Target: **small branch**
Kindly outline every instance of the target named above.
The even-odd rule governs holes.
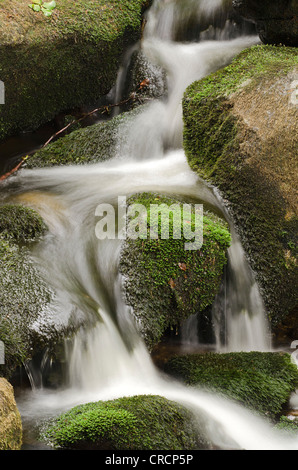
[[[130,102],[130,101],[134,101],[137,97],[137,92],[142,90],[149,85],[149,79],[145,79],[140,83],[136,92],[132,92],[130,96],[126,99],[116,104],[104,105],[95,109],[79,118],[80,119],[75,119],[69,123],[64,127],[51,136],[43,145],[41,148],[45,148],[50,142],[65,131],[74,124],[76,124],[80,122],[86,118],[98,112],[101,112],[101,114],[108,112],[113,108],[124,105]],[[6,180],[10,176],[16,172],[29,157],[27,154],[18,164],[17,166],[10,171],[0,177],[0,181]]]
[[[28,157],[28,155],[24,157],[22,157],[22,159],[18,164],[17,166],[12,169],[12,170],[1,176],[0,177],[0,181],[2,181],[6,179],[11,175],[16,172],[27,159]]]

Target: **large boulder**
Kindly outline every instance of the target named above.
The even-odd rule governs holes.
[[[190,86],[184,95],[183,106],[185,127],[184,134],[184,146],[190,166],[201,176],[216,186],[220,192],[238,231],[249,261],[258,281],[271,324],[277,326],[286,321],[292,341],[298,335],[297,298],[297,284],[298,280],[297,259],[298,210],[296,192],[298,175],[296,142],[297,128],[297,51],[292,48],[268,46],[255,46],[242,52],[229,66]]]
[[[193,315],[208,316],[206,309],[213,303],[221,284],[224,268],[227,262],[227,251],[231,240],[228,226],[225,221],[213,213],[206,210],[203,214],[203,245],[194,250],[185,249],[186,238],[183,236],[185,220],[173,218],[169,225],[169,238],[162,238],[162,231],[164,226],[162,216],[156,229],[159,235],[157,239],[149,237],[145,239],[141,237],[136,239],[127,238],[123,244],[120,261],[120,271],[124,277],[124,291],[126,303],[133,308],[133,312],[148,348],[152,349],[161,339],[165,333],[171,330],[178,331],[185,320]],[[134,204],[144,206],[147,212],[146,231],[151,229],[151,214],[154,206],[165,215],[169,214],[169,209],[176,205],[180,208],[186,201],[173,196],[169,197],[164,195],[151,193],[141,193],[130,198],[129,205]],[[195,209],[193,205],[192,210],[192,216],[189,221],[192,226],[192,230],[196,230],[194,217]],[[175,238],[174,232],[178,230],[182,233],[180,238]]]
[[[169,359],[164,366],[165,371],[169,374],[189,385],[203,388],[218,394],[219,393],[268,418],[276,419],[287,405],[292,393],[296,390],[298,383],[298,371],[289,354],[278,352],[241,352],[237,353],[220,353],[188,354],[181,356],[175,356]]]
[[[297,0],[265,0],[261,1],[253,0],[233,0],[233,7],[236,13],[245,19],[255,24],[261,40],[266,44],[283,44],[289,46],[298,46],[298,23],[297,19],[298,11],[298,4]]]
[[[132,0],[119,2],[114,0],[79,0],[74,2],[70,0],[59,0],[50,17],[46,17],[40,12],[36,12],[29,8],[27,0],[12,0],[8,3],[1,0],[0,17],[0,80],[5,84],[5,104],[0,106],[0,139],[21,131],[31,130],[52,119],[59,113],[84,105],[93,104],[98,99],[109,92],[115,83],[122,56],[127,47],[141,37],[142,14],[144,8],[150,4],[150,0]]]
[[[89,403],[78,406],[63,414],[54,420],[48,422],[43,428],[42,437],[55,448],[62,449],[107,450],[192,450],[208,446],[207,442],[199,436],[198,424],[187,409],[177,403],[158,396],[150,395],[140,395],[127,397],[101,402]]]
[[[20,450],[22,443],[22,423],[20,414],[16,405],[13,388],[9,382],[5,378],[0,378],[0,450]]]

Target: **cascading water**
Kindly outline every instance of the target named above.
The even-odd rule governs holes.
[[[182,132],[181,97],[187,85],[226,64],[242,49],[255,43],[256,37],[242,37],[223,41],[215,40],[184,44],[173,42],[176,1],[157,0],[150,11],[142,47],[149,60],[156,62],[166,69],[168,80],[168,98],[150,104],[134,119],[125,146],[121,146],[121,128],[119,134],[119,158],[95,165],[21,171],[13,180],[14,195],[25,201],[30,191],[37,196],[35,206],[49,226],[50,232],[34,254],[36,261],[45,277],[57,294],[55,311],[65,315],[66,306],[79,317],[84,317],[85,326],[80,328],[73,342],[68,348],[68,382],[62,391],[35,390],[18,402],[22,417],[47,416],[80,403],[137,394],[159,394],[184,404],[205,420],[206,434],[214,444],[221,448],[252,449],[298,449],[297,442],[283,439],[265,423],[242,408],[212,394],[186,388],[161,376],[154,366],[133,320],[133,313],[123,301],[121,287],[122,280],[118,270],[121,240],[98,240],[95,235],[94,213],[99,203],[117,204],[117,196],[126,196],[141,191],[154,191],[167,194],[186,195],[224,210],[216,193],[190,170],[181,147]],[[226,288],[226,316],[217,315],[219,349],[238,350],[268,350],[268,337],[261,300],[238,239],[235,233],[230,253],[230,268],[235,278]],[[209,2],[191,2],[192,6],[196,5],[200,14],[214,13],[221,4],[220,0]],[[220,331],[224,317],[226,337],[223,344]],[[163,14],[156,17],[156,11],[164,8]]]

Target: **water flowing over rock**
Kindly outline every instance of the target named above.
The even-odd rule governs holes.
[[[256,24],[256,27],[261,40],[266,44],[280,44],[297,47],[298,43],[298,23],[297,19],[298,13],[298,5],[296,0],[265,0],[261,1],[251,0],[233,0],[233,6],[235,11],[244,18]]]
[[[243,351],[257,351],[261,359],[255,372],[257,361],[252,359],[253,372],[246,382],[247,394],[255,386],[254,377],[260,378],[259,387],[268,386],[266,397],[278,390],[282,392],[274,407],[277,413],[297,384],[297,369],[286,356],[291,374],[287,378],[289,386],[273,389],[261,370],[271,346],[271,331],[255,272],[251,269],[245,237],[234,220],[228,197],[233,202],[232,191],[225,194],[220,181],[216,189],[210,176],[221,170],[223,146],[227,164],[234,155],[237,118],[242,124],[241,105],[231,120],[229,114],[237,97],[237,69],[232,61],[240,52],[259,43],[258,37],[235,28],[226,16],[226,0],[196,1],[156,0],[147,15],[142,41],[129,50],[126,57],[129,62],[138,46],[156,71],[161,69],[165,80],[164,95],[154,94],[147,103],[122,117],[117,115],[104,125],[98,124],[87,130],[78,130],[40,152],[35,160],[3,184],[3,200],[29,206],[39,213],[48,229],[46,234],[34,247],[34,265],[42,275],[43,283],[55,293],[55,304],[49,302],[47,311],[41,310],[36,326],[54,319],[58,326],[67,311],[73,314],[66,318],[77,327],[65,338],[61,380],[50,386],[45,378],[49,354],[25,364],[33,389],[18,396],[18,406],[27,430],[70,409],[71,417],[86,410],[74,423],[75,436],[82,427],[91,432],[93,438],[108,430],[102,445],[109,450],[111,431],[119,446],[119,425],[126,432],[120,433],[121,448],[128,449],[127,430],[137,437],[136,447],[140,448],[138,417],[133,412],[133,404],[138,401],[144,417],[154,411],[154,426],[160,426],[162,409],[168,408],[170,400],[187,410],[198,424],[204,448],[260,450],[298,449],[297,436],[292,437],[274,430],[272,424],[247,408],[208,388],[188,387],[163,374],[152,360],[142,329],[147,319],[138,317],[140,305],[154,297],[148,313],[149,334],[153,314],[170,326],[167,315],[176,314],[175,327],[182,317],[205,310],[214,333],[210,350],[220,353],[232,350],[237,363]],[[159,249],[164,239],[159,236],[159,223],[149,227],[141,223],[131,239],[123,220],[131,222],[125,209],[133,201],[139,203],[132,209],[140,213],[160,198],[203,206],[205,215],[211,212],[210,219],[203,231],[210,231],[186,258],[179,248],[176,258],[166,236],[163,252]],[[158,290],[148,285],[134,304],[125,295],[125,283],[128,277],[135,285],[152,274],[158,289],[165,280],[170,307],[164,316],[164,305],[158,305]],[[233,73],[223,82],[231,92],[215,103],[215,111],[209,101],[213,95],[213,79],[219,69],[224,74],[232,68]],[[137,239],[138,245],[133,255],[150,251],[137,269],[130,263],[130,273],[122,271],[127,244]],[[208,17],[210,25],[192,41],[186,39],[189,22],[188,5],[203,24]],[[250,153],[247,161],[232,161],[227,183],[229,189],[243,167],[252,160],[253,171],[258,169],[258,163]],[[245,188],[235,206],[248,202],[260,179],[252,177],[246,182],[239,178],[240,189]],[[256,70],[261,74],[265,62],[255,59],[249,65],[249,75],[239,91],[252,91]],[[199,154],[187,145],[200,146],[210,142],[204,155],[207,160],[206,182],[198,174],[205,166],[192,164]],[[199,94],[183,93],[195,80],[206,83],[208,91],[204,96],[202,113],[198,112]],[[282,229],[288,251],[287,268],[292,268],[292,213],[289,208],[286,219],[287,237]],[[125,75],[131,67],[125,62],[117,76],[117,93],[125,92]],[[191,430],[188,440],[181,445],[186,449],[202,448]],[[189,135],[183,129],[183,111],[187,105],[191,122],[185,124]],[[172,240],[181,242],[181,219],[178,235],[173,221]],[[178,417],[182,428],[170,419],[176,433],[184,429],[185,422]],[[181,20],[174,14],[177,5],[185,7]],[[274,61],[273,78],[283,81],[284,76],[274,76],[281,63]],[[187,238],[192,224],[185,222],[185,237],[190,244],[194,237]],[[150,402],[152,396],[161,397],[161,408]],[[256,237],[268,236],[267,227],[262,226]],[[262,394],[258,403],[266,413],[266,399]],[[264,257],[264,246],[272,245],[262,238],[260,253]],[[86,162],[83,157],[82,142],[88,152]],[[262,199],[248,207],[259,209]],[[110,156],[106,139],[111,139],[112,149]],[[292,58],[285,74],[289,80]],[[248,128],[248,136],[257,134],[256,130]],[[184,354],[183,344],[178,344],[179,354]],[[38,364],[37,381],[32,366]],[[279,364],[272,355],[273,370]],[[216,23],[223,13],[223,24]],[[266,55],[270,50],[257,47]],[[135,223],[135,212],[128,212]],[[123,2],[135,7],[137,2]],[[97,141],[104,128],[107,132]],[[292,200],[290,189],[286,200]],[[184,244],[183,253],[190,248]],[[132,408],[124,409],[128,402]],[[196,348],[204,345],[195,343]]]
[[[189,163],[200,175],[215,184],[226,201],[248,258],[258,280],[271,322],[276,325],[289,315],[292,319],[292,334],[297,335],[297,320],[295,314],[297,307],[297,202],[296,188],[298,171],[295,140],[297,132],[297,113],[296,82],[297,56],[295,49],[270,46],[255,46],[242,53],[226,68],[191,86],[184,96],[184,118],[185,122],[184,141]]]
[[[5,379],[0,377],[0,450],[20,450],[22,443],[22,426],[21,417],[16,405],[13,388]]]

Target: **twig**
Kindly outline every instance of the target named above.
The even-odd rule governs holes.
[[[52,140],[67,130],[71,126],[100,111],[103,114],[110,111],[110,109],[129,103],[131,101],[135,100],[137,96],[137,92],[132,92],[130,96],[126,99],[116,104],[104,105],[95,109],[89,113],[85,114],[79,119],[75,119],[69,123],[63,128],[58,131],[54,134],[43,144],[42,149],[48,145]],[[21,166],[29,157],[27,154],[18,164],[17,166],[10,171],[0,177],[0,181],[6,180],[10,176],[17,171]],[[144,79],[139,85],[138,91],[142,90],[149,85],[149,79]]]

